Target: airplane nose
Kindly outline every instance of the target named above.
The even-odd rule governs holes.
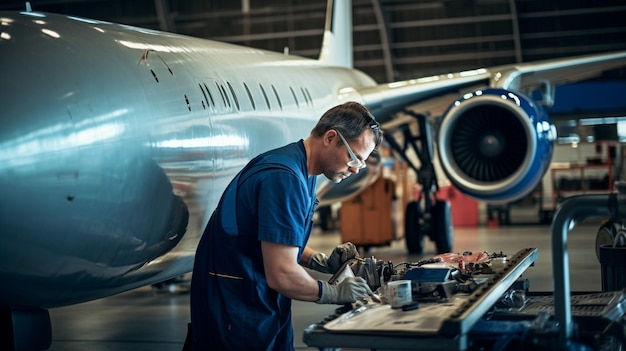
[[[0,289],[0,301],[10,301],[17,305],[52,306],[74,301],[87,291],[73,292],[75,286],[90,287],[102,295],[107,282],[120,282],[122,277],[169,251],[180,241],[187,227],[189,212],[184,202],[175,195],[168,177],[150,152],[136,111],[145,110],[144,102],[133,93],[142,90],[141,67],[137,68],[137,51],[123,49],[116,41],[82,21],[59,16],[30,13],[17,15],[0,15],[0,52],[0,67],[9,67],[2,77],[11,86],[0,94],[0,115],[3,119],[0,131],[0,187],[3,191],[0,214],[3,243],[0,247],[0,279],[17,283],[22,288],[8,291]],[[47,289],[45,296],[30,292],[49,288],[41,277],[56,280],[58,289]],[[104,69],[113,60],[116,64],[114,69]],[[151,82],[151,75],[143,81]]]

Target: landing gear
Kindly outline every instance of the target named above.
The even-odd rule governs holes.
[[[405,240],[407,249],[410,254],[422,254],[424,246],[424,236],[428,236],[435,244],[438,253],[447,253],[452,251],[452,235],[453,231],[451,218],[450,203],[447,201],[436,200],[432,207],[429,215],[425,215],[418,201],[408,202],[405,214]]]
[[[318,222],[321,230],[325,232],[337,229],[337,226],[335,218],[333,215],[333,210],[331,204],[326,206],[318,207],[317,212],[318,218]]]
[[[426,115],[420,114],[410,111],[403,111],[415,119],[419,133],[415,135],[410,122],[398,127],[402,134],[401,138],[396,139],[394,133],[386,134],[385,140],[407,163],[415,172],[417,176],[417,181],[421,186],[421,191],[417,200],[407,204],[405,215],[405,236],[406,246],[410,254],[422,254],[424,245],[423,239],[426,234],[434,242],[438,253],[447,253],[452,251],[453,234],[450,202],[436,199],[435,194],[438,189],[437,179],[433,163],[433,145],[432,128]],[[407,156],[407,148],[412,148],[419,161],[419,166]]]
[[[424,223],[423,212],[421,208],[420,203],[416,201],[412,201],[407,204],[405,214],[405,231],[404,229],[406,247],[410,254],[419,254],[423,252],[424,241],[422,227],[423,229]]]
[[[438,254],[451,252],[452,248],[452,236],[453,230],[451,216],[451,206],[449,201],[444,201],[438,200],[433,207],[431,217],[431,227],[430,238],[435,242]]]
[[[0,309],[0,350],[27,351],[47,350],[50,346],[52,337],[51,328],[51,324],[48,310],[39,308],[18,308],[1,304]]]

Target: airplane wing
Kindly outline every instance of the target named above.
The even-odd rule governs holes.
[[[491,79],[490,86],[495,87],[520,91],[528,91],[533,88],[541,87],[547,84],[553,85],[557,85],[581,81],[595,77],[605,71],[616,68],[625,66],[626,52],[619,52],[607,53],[541,61],[500,66],[490,69],[491,75]]]
[[[436,142],[439,159],[443,170],[451,183],[466,194],[479,200],[495,203],[514,201],[524,196],[536,187],[551,162],[553,143],[556,138],[556,130],[543,106],[551,106],[554,102],[554,92],[557,85],[576,82],[594,77],[610,69],[626,66],[626,51],[609,53],[483,68],[469,71],[383,84],[361,89],[355,92],[374,113],[384,119],[394,113],[400,112],[413,102],[428,103],[429,99],[437,102],[442,113],[437,124],[438,134]],[[385,125],[388,131],[405,123],[401,119],[395,118]],[[539,101],[531,98],[531,92],[537,88],[541,93]],[[441,108],[441,104],[447,103],[456,91],[459,96],[445,108]]]

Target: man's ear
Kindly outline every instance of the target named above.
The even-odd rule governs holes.
[[[323,137],[324,143],[324,145],[328,146],[332,144],[337,137],[337,133],[335,130],[331,129],[329,129],[329,130],[325,132]]]

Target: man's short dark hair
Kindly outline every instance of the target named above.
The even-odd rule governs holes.
[[[368,128],[372,130],[375,138],[375,144],[377,148],[383,140],[383,134],[380,125],[375,118],[367,108],[359,103],[351,101],[335,106],[324,113],[310,134],[320,137],[324,135],[328,130],[335,129],[339,130],[347,139],[356,139],[362,132]]]

